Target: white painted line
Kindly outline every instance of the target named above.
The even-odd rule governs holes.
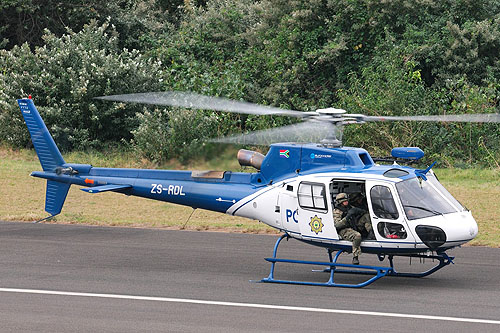
[[[134,300],[160,302],[181,303],[208,305],[266,309],[295,311],[342,314],[372,316],[416,319],[450,321],[500,325],[500,321],[494,320],[438,316],[379,312],[331,309],[321,308],[303,307],[276,305],[230,302],[189,299],[141,296],[114,294],[106,294],[58,291],[27,289],[5,288],[0,288],[0,292],[20,293],[31,294],[55,295],[62,296],[87,297]]]

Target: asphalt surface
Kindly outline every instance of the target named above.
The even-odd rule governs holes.
[[[370,331],[391,332],[414,331],[467,332],[475,330],[487,332],[500,332],[500,323],[461,322],[452,318],[500,320],[500,249],[465,247],[453,250],[448,254],[456,256],[455,263],[424,279],[386,277],[363,289],[354,289],[254,283],[248,280],[259,280],[269,274],[270,264],[263,259],[270,256],[277,236],[157,230],[0,222],[0,331],[60,332],[77,331],[108,332],[239,332]],[[280,257],[300,259],[326,260],[326,251],[291,239],[280,246]],[[324,273],[311,272],[310,267],[283,264],[277,266],[277,277],[326,282],[328,276]],[[421,268],[419,261],[406,259],[399,263],[407,270]],[[366,255],[361,257],[362,264],[379,264],[374,256]],[[340,275],[340,281],[358,281],[359,277]],[[348,313],[327,313],[326,310],[346,310]],[[51,291],[83,293],[87,294],[55,294]],[[351,256],[343,255],[340,260],[347,263]],[[264,307],[270,305],[292,307],[288,308]],[[318,308],[318,312],[303,308]],[[367,311],[355,314],[348,311]],[[420,318],[414,315],[433,316]]]

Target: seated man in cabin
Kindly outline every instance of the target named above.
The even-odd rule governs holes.
[[[358,192],[358,193],[351,194],[349,197],[351,206],[359,208],[365,211],[366,212],[368,212],[368,209],[366,199],[362,193]]]
[[[349,202],[352,207],[358,209],[350,212],[353,217],[356,221],[356,225],[362,230],[359,230],[361,234],[363,239],[376,239],[373,231],[368,210],[367,201],[363,193],[360,192],[349,195]]]
[[[341,238],[352,242],[353,258],[352,262],[355,266],[359,264],[359,257],[361,254],[361,250],[360,246],[362,238],[361,232],[373,233],[373,231],[368,213],[359,208],[353,207],[349,204],[347,193],[338,193],[335,199],[335,208],[333,214],[334,220],[334,224]]]

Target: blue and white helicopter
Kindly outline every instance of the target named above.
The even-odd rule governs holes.
[[[380,121],[410,120],[425,121],[500,122],[500,114],[470,114],[466,115],[382,117],[348,114],[344,110],[329,108],[307,113],[182,92],[159,92],[99,97],[104,100],[141,103],[262,115],[276,115],[300,118],[304,121],[293,125],[220,139],[215,141],[251,144],[271,144],[267,155],[247,150],[240,150],[237,157],[241,166],[253,166],[258,172],[250,173],[223,171],[191,171],[101,168],[86,164],[67,163],[63,158],[31,99],[19,99],[18,103],[30,134],[43,171],[34,171],[30,175],[47,180],[45,209],[52,217],[60,213],[71,185],[85,186],[80,190],[94,194],[110,191],[255,219],[281,231],[283,235],[277,240],[272,258],[265,258],[272,263],[269,276],[260,281],[267,282],[346,287],[363,287],[384,276],[424,277],[450,264],[454,258],[447,255],[445,251],[471,241],[478,234],[478,226],[471,213],[452,196],[440,183],[430,167],[423,170],[397,164],[401,161],[416,161],[425,154],[417,147],[394,148],[392,152],[393,165],[378,165],[365,149],[342,146],[341,137],[343,125]],[[332,214],[335,204],[335,196],[340,193],[361,196],[368,211],[375,236],[362,241],[361,248],[364,253],[376,254],[382,263],[387,257],[389,264],[384,266],[352,265],[338,262],[339,254],[352,251],[352,243],[340,238],[335,227]],[[275,265],[279,262],[318,265],[325,267],[324,271],[329,272],[329,279],[326,283],[275,279],[274,275]],[[329,261],[307,261],[277,258],[277,248],[284,238],[292,238],[327,249]],[[400,272],[395,269],[393,259],[398,256],[432,259],[438,263],[429,270],[418,273]],[[370,275],[368,279],[360,283],[336,283],[334,277],[341,272]],[[295,143],[274,143],[290,141]]]

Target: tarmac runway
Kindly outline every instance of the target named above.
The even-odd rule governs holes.
[[[385,277],[366,288],[355,289],[257,283],[249,282],[268,276],[270,264],[263,259],[270,256],[277,236],[121,228],[0,222],[0,331],[66,332],[70,331],[101,332],[273,332],[333,331],[338,332],[367,331],[384,332],[421,331],[460,332],[500,332],[500,249],[477,247],[465,247],[452,250],[449,254],[456,256],[455,263],[426,278]],[[280,246],[279,257],[326,261],[326,251],[291,239]],[[311,272],[311,268],[300,265],[277,264],[277,277],[325,282],[329,278],[326,273]],[[419,260],[398,262],[406,269],[420,269]],[[363,255],[362,264],[380,264],[374,255]],[[360,278],[343,274],[340,279],[355,281]],[[341,262],[350,262],[351,255],[342,255]]]

